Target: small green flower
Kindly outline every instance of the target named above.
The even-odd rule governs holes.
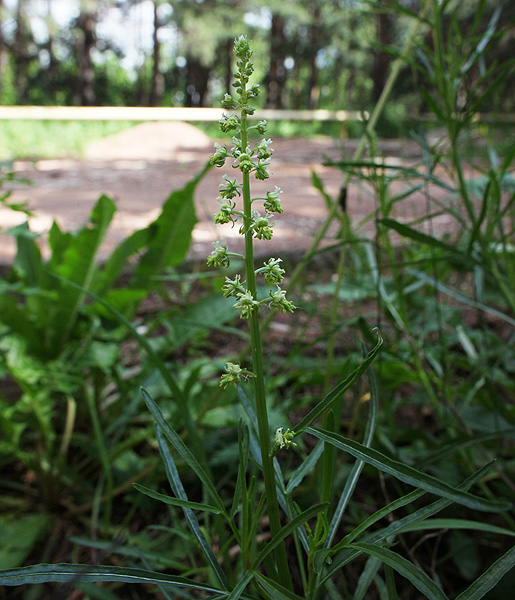
[[[224,114],[219,122],[221,131],[226,132],[239,129],[240,124],[239,119],[236,114],[227,115],[229,114]]]
[[[234,45],[234,52],[236,56],[240,59],[244,60],[248,60],[252,56],[253,52],[247,39],[245,35],[241,35],[235,40]]]
[[[258,96],[260,92],[260,88],[258,84],[253,84],[255,85],[250,86],[248,90],[247,91],[247,96],[249,99],[254,98]]]
[[[268,217],[259,215],[258,211],[253,211],[254,221],[251,228],[254,232],[254,236],[258,239],[262,239],[269,240],[272,238],[273,234],[272,224],[270,222]]]
[[[259,302],[254,299],[250,291],[246,290],[245,292],[241,292],[237,294],[238,301],[233,305],[236,309],[241,309],[240,318],[245,319],[250,318],[252,312],[258,305],[259,307]]]
[[[280,311],[282,313],[290,312],[293,313],[296,307],[292,302],[286,299],[286,291],[278,288],[278,290],[270,294],[270,299],[271,301],[269,305],[271,309]]]
[[[290,430],[289,428],[283,433],[284,428],[282,426],[276,430],[275,435],[275,444],[281,449],[285,448],[288,449],[291,445],[296,446],[297,444],[292,441],[295,436],[295,432]]]
[[[272,139],[262,139],[256,146],[257,155],[260,160],[266,160],[272,156],[273,150],[270,146],[272,143]]]
[[[229,362],[226,362],[225,368],[227,372],[221,376],[221,379],[219,385],[225,388],[231,385],[235,386],[237,384],[250,378],[255,376],[252,372],[241,368],[240,365]]]
[[[267,197],[264,203],[264,208],[268,211],[274,213],[278,213],[280,214],[284,212],[284,208],[282,207],[281,202],[279,196],[283,192],[279,187],[275,186],[275,190],[273,192],[269,190],[267,192]]]
[[[223,167],[225,163],[227,156],[227,146],[222,147],[219,143],[215,143],[215,152],[210,160],[211,165],[215,165],[218,167]]]
[[[256,179],[261,180],[265,180],[269,178],[268,168],[269,164],[269,161],[263,162],[260,159],[259,161],[255,168],[255,175]]]
[[[229,109],[233,109],[237,107],[237,102],[231,95],[226,93],[221,103],[223,107]]]
[[[213,242],[214,249],[208,257],[207,262],[208,266],[221,267],[228,267],[230,263],[228,253],[228,249],[226,245],[222,245],[219,241]]]
[[[214,222],[221,225],[226,224],[230,222],[234,223],[236,221],[236,217],[234,213],[235,203],[229,201],[225,201],[219,196],[218,200],[221,204],[218,212],[214,216]]]
[[[220,184],[219,188],[221,197],[225,199],[231,199],[237,196],[241,196],[241,192],[242,184],[237,184],[236,179],[230,180],[229,178],[225,173],[223,177],[225,184]]]
[[[256,128],[257,130],[260,135],[263,135],[267,130],[267,121],[265,120],[261,120],[257,123]]]
[[[237,296],[245,293],[245,289],[241,283],[239,274],[236,274],[234,280],[232,280],[228,277],[225,278],[225,282],[222,288],[223,295],[226,297]]]
[[[243,173],[247,173],[251,171],[255,168],[255,165],[248,154],[247,153],[243,153],[239,155],[238,159],[239,163],[238,166],[241,172]]]
[[[260,270],[263,274],[265,280],[267,284],[272,285],[278,284],[282,281],[284,276],[285,270],[280,267],[279,264],[283,260],[279,258],[272,258],[266,263],[264,263],[264,267]]]

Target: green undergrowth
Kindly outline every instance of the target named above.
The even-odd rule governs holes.
[[[62,121],[11,120],[7,121],[0,121],[0,161],[10,161],[20,159],[34,160],[48,158],[64,158],[69,157],[80,158],[87,145],[92,142],[134,126],[134,122],[112,121]]]

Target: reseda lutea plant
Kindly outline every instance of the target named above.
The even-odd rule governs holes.
[[[284,212],[279,196],[282,192],[277,186],[263,197],[251,197],[250,174],[259,180],[268,180],[270,161],[273,151],[270,146],[273,140],[264,138],[251,148],[248,141],[250,130],[256,129],[260,135],[266,133],[266,121],[260,121],[255,125],[248,125],[248,118],[256,110],[248,103],[259,94],[259,85],[249,85],[249,80],[254,70],[251,60],[252,52],[246,36],[241,36],[235,41],[234,50],[237,61],[237,69],[234,75],[235,96],[226,94],[222,103],[226,109],[236,109],[238,113],[225,114],[220,122],[222,132],[235,132],[232,149],[217,144],[211,163],[219,167],[224,166],[228,158],[233,161],[232,166],[241,173],[241,182],[224,175],[224,182],[220,187],[220,209],[214,216],[215,224],[240,224],[239,232],[245,237],[245,256],[231,252],[218,241],[214,243],[214,249],[207,261],[210,266],[229,267],[231,255],[243,258],[245,262],[245,282],[238,273],[233,279],[226,277],[223,292],[226,297],[235,297],[234,307],[240,312],[240,317],[249,320],[252,352],[252,372],[238,365],[228,362],[220,382],[222,386],[235,385],[246,379],[253,378],[263,474],[271,532],[273,536],[280,532],[281,526],[274,474],[265,391],[263,349],[259,321],[259,310],[265,307],[285,313],[294,311],[295,307],[286,297],[286,293],[280,286],[285,273],[280,258],[271,258],[260,268],[255,269],[253,243],[254,238],[270,240],[273,234],[272,214]],[[284,547],[281,543],[276,550],[275,555],[279,580],[291,589],[291,581]],[[265,282],[272,287],[268,296],[259,300],[257,296],[257,275],[263,276]],[[282,442],[279,447],[289,446],[294,434],[288,431],[284,435],[281,429],[276,432],[276,438]],[[236,201],[242,204],[239,208]]]

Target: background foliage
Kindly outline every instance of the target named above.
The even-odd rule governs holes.
[[[328,97],[362,109],[374,100],[373,62],[398,55],[405,19],[418,19],[422,35],[402,61],[402,74],[385,107],[395,114],[398,99],[430,113],[441,135],[429,137],[421,127],[415,133],[423,158],[408,165],[393,165],[377,151],[377,132],[370,121],[359,152],[334,162],[347,185],[366,186],[374,193],[374,211],[361,223],[351,223],[341,198],[331,198],[315,174],[312,182],[327,202],[327,221],[300,262],[287,255],[289,293],[302,310],[267,327],[266,387],[272,428],[301,422],[334,385],[350,377],[377,340],[370,331],[379,324],[385,341],[369,381],[360,380],[335,403],[329,435],[310,428],[291,452],[278,454],[287,511],[304,511],[305,523],[289,514],[289,557],[302,555],[322,494],[331,501],[332,548],[319,548],[312,558],[331,598],[407,599],[420,592],[428,598],[475,598],[506,599],[513,588],[515,369],[515,146],[505,132],[500,144],[476,114],[512,107],[513,59],[504,52],[511,39],[510,4],[479,2],[433,2],[431,13],[419,13],[417,3],[283,3],[270,6],[268,28],[252,27],[269,102],[294,106],[297,81],[301,106],[324,106],[324,92],[311,85],[313,56],[310,23],[317,17],[328,30],[320,45],[353,40],[339,54],[356,66],[356,81],[348,82],[352,68],[333,80],[316,59],[318,81],[339,81]],[[100,197],[87,225],[73,233],[54,225],[48,234],[52,255],[44,260],[28,224],[11,230],[19,251],[0,281],[0,510],[0,568],[58,562],[95,564],[98,586],[80,577],[80,570],[57,573],[51,568],[30,568],[18,577],[35,587],[0,588],[1,598],[85,597],[92,598],[171,597],[164,585],[182,576],[192,583],[185,597],[200,597],[227,580],[237,598],[242,558],[230,532],[207,504],[214,497],[220,512],[239,513],[238,497],[259,516],[245,516],[249,555],[260,556],[270,535],[266,519],[259,519],[260,481],[240,473],[260,474],[252,451],[253,411],[245,391],[221,390],[217,380],[225,362],[246,349],[248,338],[229,301],[221,296],[222,274],[185,261],[196,217],[192,195],[202,173],[181,190],[172,191],[156,221],[123,242],[102,266],[95,255],[115,212],[113,201]],[[163,13],[183,28],[176,56],[187,58],[173,93],[201,100],[200,78],[192,85],[195,62],[208,67],[211,99],[223,91],[226,68],[220,48],[225,38],[206,19],[239,29],[243,15],[263,9],[257,5],[181,1]],[[29,37],[24,86],[14,87],[12,65],[1,72],[4,93],[32,94],[31,70],[40,71],[38,44]],[[284,36],[283,50],[296,58],[282,83],[272,49],[274,25]],[[389,34],[388,51],[366,52],[380,21]],[[17,27],[5,31],[4,61],[13,62]],[[427,496],[458,487],[465,506]],[[79,16],[107,14],[108,3],[83,3]],[[66,60],[74,85],[87,82],[71,52]],[[154,75],[148,59],[146,89],[139,77],[128,86],[134,93],[138,81],[150,99]],[[424,216],[410,219],[406,206],[415,198],[425,206]],[[281,592],[264,576],[255,581],[272,595]],[[131,576],[153,587],[130,585],[125,567],[137,569]],[[155,427],[145,402],[172,445],[173,453]],[[176,496],[164,506],[157,494],[169,494],[168,478]],[[444,235],[435,226],[436,217],[453,225]],[[183,510],[200,510],[198,521],[184,516]],[[28,0],[11,15],[29,14]],[[27,207],[11,205],[6,191],[1,202],[23,212]],[[366,36],[342,36],[345,27]],[[301,566],[291,576],[298,582],[304,577]],[[206,42],[203,48],[191,42],[197,34]],[[1,182],[8,186],[15,176],[8,172]],[[133,488],[135,481],[145,488],[145,495]],[[65,588],[42,581],[66,581]],[[83,102],[90,90],[74,98]]]

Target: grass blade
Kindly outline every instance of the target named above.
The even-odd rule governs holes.
[[[138,483],[133,483],[133,487],[142,493],[152,498],[160,501],[166,504],[183,508],[187,508],[192,510],[196,510],[213,513],[214,514],[220,514],[220,510],[212,506],[205,504],[184,500],[159,493]]]
[[[192,510],[188,508],[183,508],[186,519],[191,530],[207,560],[212,568],[219,582],[226,590],[230,589],[230,585],[212,549],[204,535],[196,518]],[[180,499],[187,501],[188,499],[178,473],[172,456],[164,437],[164,435],[159,426],[156,428],[159,447],[160,452],[164,462],[168,479],[174,493]]]
[[[0,586],[14,586],[54,582],[60,583],[101,582],[137,583],[169,585],[188,588],[211,593],[222,593],[219,589],[187,578],[168,575],[142,569],[124,567],[102,566],[96,566],[80,564],[42,564],[34,566],[24,567],[0,572]]]
[[[282,528],[280,532],[273,537],[259,553],[253,562],[252,569],[255,570],[259,568],[263,561],[287,536],[305,523],[309,519],[328,507],[328,503],[322,503],[311,507],[297,516],[289,522],[286,526]]]
[[[496,585],[505,574],[515,566],[515,545],[500,558],[495,562],[468,588],[458,596],[455,600],[478,600],[481,598]]]
[[[420,531],[432,529],[463,529],[481,531],[495,534],[506,535],[513,537],[515,537],[515,532],[504,528],[479,521],[475,521],[462,519],[449,519],[443,518],[441,519],[427,519],[422,522],[412,523],[405,526],[398,530],[397,533],[402,533],[408,531]]]
[[[377,559],[394,569],[407,579],[429,600],[448,600],[448,598],[438,585],[423,572],[406,559],[386,548],[374,545],[360,543],[362,544],[354,544],[351,546]]]
[[[342,517],[355,488],[364,465],[364,461],[357,459],[347,479],[336,509],[329,526],[329,531],[324,546],[329,547],[333,540]],[[373,372],[369,372],[370,398],[370,410],[364,437],[364,444],[367,448],[371,445],[375,429],[378,407],[378,398],[376,381]]]
[[[304,599],[272,580],[260,573],[255,573],[255,578],[265,591],[269,593],[274,600],[304,600]]]
[[[148,408],[157,424],[162,432],[188,466],[192,469],[202,482],[211,496],[220,512],[225,515],[225,510],[224,505],[211,480],[200,464],[178,435],[167,422],[158,406],[145,389],[141,387],[141,391]]]
[[[368,368],[381,348],[383,341],[380,331],[376,329],[378,339],[376,344],[373,349],[369,351],[365,358],[359,366],[342,382],[338,385],[317,405],[305,417],[294,429],[296,436],[307,428],[345,392]]]
[[[438,496],[444,497],[475,510],[497,512],[502,512],[510,509],[512,504],[508,502],[486,500],[474,495],[456,488],[446,483],[392,459],[373,449],[364,446],[355,441],[334,433],[315,429],[310,427],[307,431],[319,439],[333,444],[341,450],[345,451],[384,472],[389,474],[406,483],[425,490]]]
[[[295,488],[299,485],[310,470],[316,465],[322,454],[325,446],[320,442],[312,451],[309,455],[293,473],[287,485],[285,492],[287,494],[291,494]]]

